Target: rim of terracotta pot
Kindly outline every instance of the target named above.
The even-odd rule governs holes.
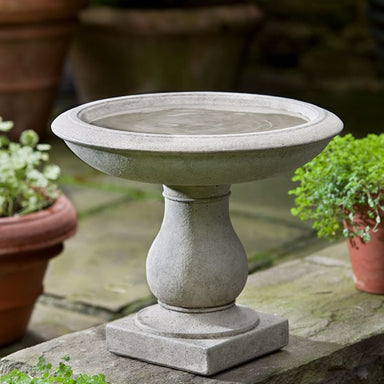
[[[245,3],[249,3],[249,0],[99,0],[97,2],[98,6],[103,6],[107,5],[119,8],[153,8],[157,9],[162,8],[170,8],[185,7],[183,8],[195,7],[218,6],[223,5]]]
[[[51,206],[44,210],[21,216],[17,216],[0,218],[0,257],[8,255],[11,253],[20,253],[27,252],[41,248],[47,248],[63,241],[74,235],[77,228],[77,218],[76,211],[72,203],[65,195],[61,195]]]
[[[135,36],[144,36],[156,34],[169,35],[174,35],[178,36],[188,34],[226,33],[236,31],[252,31],[258,28],[262,19],[262,14],[259,8],[255,4],[249,3],[239,3],[235,4],[226,4],[218,6],[195,7],[185,8],[122,8],[107,6],[92,6],[85,9],[78,15],[83,24],[95,27],[96,26],[118,31]]]
[[[74,18],[79,10],[85,7],[89,2],[89,0],[0,0],[0,23],[4,24],[8,24],[30,22],[40,22],[44,21]]]

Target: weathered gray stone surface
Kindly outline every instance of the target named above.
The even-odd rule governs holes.
[[[291,181],[292,174],[284,174],[277,177],[275,177],[250,183],[233,184],[231,188],[230,209],[233,212],[241,212],[250,216],[269,219],[267,221],[278,223],[287,223],[292,227],[307,230],[310,228],[310,223],[301,221],[296,217],[292,216],[290,212],[290,207],[293,207],[294,198],[286,192],[297,184]]]
[[[114,206],[124,201],[128,201],[129,197],[126,193],[120,192],[108,192],[98,189],[92,188],[82,188],[78,186],[71,186],[70,188],[66,187],[64,189],[64,193],[70,198],[74,205],[77,211],[78,215],[80,219],[86,216],[92,215],[92,213],[104,210],[107,207]]]
[[[284,264],[284,268],[274,268],[250,276],[243,292],[240,296],[238,302],[262,311],[267,309],[289,318],[291,324],[290,329],[292,334],[318,341],[333,342],[343,345],[351,344],[380,333],[384,328],[384,297],[380,295],[371,295],[357,291],[354,287],[346,245],[342,243],[326,250],[307,257],[301,260],[297,260]],[[272,297],[277,297],[276,302],[271,301]]]
[[[161,201],[127,201],[116,206],[107,208],[102,213],[81,219],[78,232],[72,241],[67,241],[65,252],[50,263],[45,282],[45,289],[47,293],[66,297],[68,300],[84,302],[90,305],[99,306],[114,311],[136,300],[150,296],[145,277],[145,267],[146,255],[160,225],[163,207]]]
[[[259,310],[286,316],[290,321],[291,333],[289,345],[280,351],[239,366],[209,378],[205,378],[188,373],[116,356],[106,351],[104,325],[95,328],[67,335],[10,355],[1,361],[1,372],[16,366],[33,365],[40,354],[44,354],[48,360],[57,363],[66,353],[70,354],[73,367],[77,371],[93,373],[103,372],[111,382],[117,384],[146,383],[241,384],[345,384],[377,384],[384,381],[384,296],[366,294],[355,290],[352,280],[345,245],[340,243],[301,260],[285,263],[269,270],[251,275],[239,301]]]
[[[33,345],[82,329],[86,329],[104,323],[109,318],[98,314],[88,314],[83,312],[59,307],[49,302],[46,298],[43,304],[40,300],[35,306],[27,331],[22,339],[10,345],[1,348],[0,352],[0,356],[4,356]]]

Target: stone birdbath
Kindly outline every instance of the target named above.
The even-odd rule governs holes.
[[[202,92],[148,94],[107,99],[85,104],[63,113],[52,123],[52,129],[78,157],[93,167],[107,174],[143,182],[163,184],[165,210],[162,226],[148,253],[146,270],[148,284],[159,303],[106,325],[107,348],[113,353],[204,375],[210,375],[281,348],[288,344],[288,320],[280,317],[255,311],[234,303],[247,281],[247,259],[244,249],[231,224],[228,208],[231,184],[247,182],[274,176],[295,169],[315,157],[342,128],[342,122],[333,114],[317,106],[291,99],[250,94]]]

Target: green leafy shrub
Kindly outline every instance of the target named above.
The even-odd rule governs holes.
[[[69,361],[70,357],[68,355],[62,358],[64,362],[60,362],[59,366],[53,369],[51,364],[46,362],[43,356],[40,357],[38,362],[34,368],[33,366],[34,375],[29,375],[18,370],[14,370],[7,374],[2,375],[0,379],[0,384],[48,384],[52,383],[73,384],[108,384],[105,379],[105,376],[101,374],[95,375],[82,374],[74,375],[71,365],[64,363]]]
[[[38,144],[39,138],[37,134],[31,130],[27,130],[22,133],[18,143],[12,142],[8,139],[5,133],[12,129],[13,123],[9,121],[3,121],[0,117],[0,217],[7,217],[17,215],[22,215],[41,210],[51,205],[58,197],[60,192],[57,186],[56,182],[60,175],[60,169],[57,165],[49,164],[49,156],[48,152],[51,147],[47,144]]]
[[[366,243],[370,238],[370,231],[375,230],[382,220],[384,204],[384,134],[378,135],[371,134],[361,139],[357,139],[350,134],[343,137],[337,135],[329,144],[324,151],[311,161],[296,170],[292,180],[300,182],[299,186],[288,192],[295,196],[295,203],[296,207],[291,210],[292,214],[303,220],[314,220],[313,228],[317,231],[318,236],[333,240],[343,235],[352,238],[359,235]],[[365,210],[369,222],[362,228],[356,214],[361,212]],[[344,220],[347,224],[347,228],[342,229]]]

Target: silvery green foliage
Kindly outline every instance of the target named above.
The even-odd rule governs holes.
[[[49,155],[50,145],[38,143],[39,139],[38,135],[32,130],[27,130],[22,133],[18,143],[10,141],[5,134],[13,128],[13,123],[9,121],[3,121],[0,117],[0,217],[7,217],[17,215],[22,215],[41,210],[51,205],[58,197],[60,193],[56,183],[60,175],[60,168],[56,165],[49,164]]]
[[[300,185],[288,193],[295,195],[296,207],[292,209],[292,214],[303,220],[313,220],[313,227],[317,232],[318,236],[333,240],[341,235],[352,238],[357,235],[365,242],[369,241],[371,232],[375,230],[382,220],[384,211],[384,134],[378,135],[371,134],[361,139],[354,138],[350,133],[343,137],[337,136],[332,140],[323,152],[311,161],[295,171],[293,181],[298,181]],[[366,216],[365,225],[363,228],[356,215],[364,211]],[[343,229],[343,221],[347,223],[347,228]]]

